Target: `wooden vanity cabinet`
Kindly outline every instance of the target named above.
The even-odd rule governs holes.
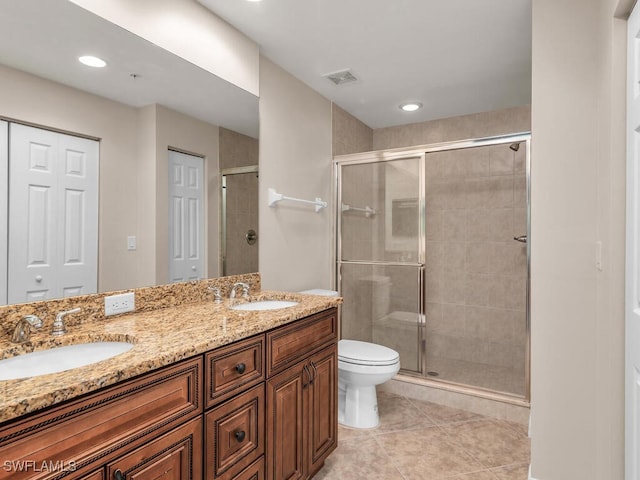
[[[11,464],[0,470],[0,478],[49,480],[59,478],[97,480],[104,478],[117,480],[115,471],[136,471],[135,479],[162,478],[144,470],[136,470],[139,462],[131,464],[131,458],[145,458],[147,465],[163,461],[167,456],[176,455],[175,450],[186,449],[171,461],[185,464],[179,473],[173,472],[169,479],[199,480],[201,476],[202,427],[198,426],[202,412],[202,357],[197,357],[179,363],[24,417],[0,427],[0,458],[10,460]],[[185,425],[192,428],[187,434]]]
[[[285,327],[267,333],[267,370],[274,373],[266,381],[267,425],[267,469],[266,480],[290,480],[311,478],[322,466],[326,458],[337,447],[337,333],[336,310],[331,309]]]
[[[0,480],[157,480],[254,480],[307,479],[314,475],[337,444],[337,313],[334,308],[260,334],[23,417],[0,426],[0,459],[13,461],[14,469],[0,463]],[[43,469],[44,463],[54,468]]]

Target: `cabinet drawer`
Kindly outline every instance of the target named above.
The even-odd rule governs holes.
[[[231,479],[257,459],[264,454],[265,429],[265,405],[264,384],[262,383],[250,390],[222,404],[205,414],[205,474],[207,479]]]
[[[255,462],[246,469],[233,478],[233,480],[264,480],[264,457],[262,457],[257,461]]]
[[[337,309],[333,308],[288,325],[267,333],[267,373],[268,377],[294,363],[304,356],[317,350],[328,343],[337,341]]]
[[[107,465],[107,479],[123,478],[131,480],[154,479],[201,480],[202,421],[200,416],[182,426],[151,441],[143,446]]]
[[[73,465],[76,477],[94,472],[98,460],[102,463],[110,461],[127,449],[135,448],[146,442],[150,436],[162,434],[202,412],[202,356],[191,359],[69,402],[4,427],[0,431],[0,458],[23,462],[54,462],[58,465]],[[17,480],[23,478],[36,479],[53,478],[61,472],[6,472],[0,469],[0,478],[10,477]]]
[[[264,380],[264,346],[265,338],[263,334],[210,352],[205,357],[205,376],[206,408],[211,407],[229,397]]]

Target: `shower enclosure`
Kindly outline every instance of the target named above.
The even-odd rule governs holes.
[[[424,377],[424,381],[522,401],[529,401],[529,168],[530,134],[519,134],[335,157],[337,187],[337,283],[344,300],[341,312],[342,337],[382,344],[400,352],[401,374]]]

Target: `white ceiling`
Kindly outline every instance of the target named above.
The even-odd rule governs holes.
[[[0,12],[0,63],[63,84],[136,107],[158,103],[196,118],[254,137],[258,137],[258,102],[255,96],[115,25],[66,0],[20,0],[3,2]],[[99,56],[109,62],[106,69],[94,69],[81,65],[77,60],[78,56],[88,53]]]
[[[260,3],[241,0],[197,0],[260,45],[262,54],[371,127],[377,128],[529,104],[531,95],[531,0],[264,0]],[[359,78],[358,82],[337,86],[322,76],[348,68]],[[411,114],[403,113],[397,106],[407,100],[424,103],[424,108]]]

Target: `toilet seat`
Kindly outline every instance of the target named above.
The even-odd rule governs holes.
[[[357,365],[372,366],[384,366],[399,364],[399,355],[396,351],[381,345],[366,342],[351,340],[343,340],[338,341],[338,360],[345,363]]]

